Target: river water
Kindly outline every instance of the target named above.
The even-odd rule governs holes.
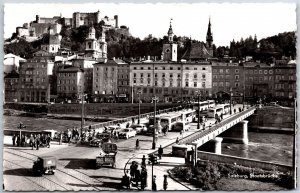
[[[293,135],[289,134],[264,133],[253,132],[249,132],[248,135],[249,141],[248,145],[241,144],[227,143],[222,142],[222,154],[224,154],[241,157],[260,160],[263,161],[273,162],[292,165],[293,151]]]

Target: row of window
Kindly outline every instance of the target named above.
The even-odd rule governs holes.
[[[57,89],[57,91],[76,91],[76,87],[74,86],[58,86]],[[81,90],[81,86],[79,86],[79,90]]]
[[[230,69],[213,69],[213,73],[225,73],[223,72],[227,73],[230,73]],[[239,69],[234,69],[235,74],[236,73],[239,73]]]
[[[213,82],[213,87],[225,87],[223,86],[227,87],[230,87],[230,83],[228,82]],[[235,87],[239,87],[240,85],[240,83],[238,82],[236,82],[234,83]]]
[[[224,79],[224,75],[213,75],[213,79]],[[237,80],[241,77],[238,75],[236,75],[234,76],[235,80]],[[225,79],[229,79],[232,77],[229,75],[225,75]]]
[[[269,74],[267,73],[272,74],[273,74],[273,70],[245,70],[245,74]]]
[[[77,82],[74,80],[60,80],[59,79],[58,84],[74,84]]]
[[[191,95],[195,95],[196,93],[196,91],[192,90],[186,90],[170,88],[154,88],[156,89],[150,88],[137,88],[137,90],[142,90],[142,94],[145,94],[143,95],[150,93],[150,94],[153,93],[154,90],[156,94],[163,94],[161,93],[168,94],[180,94],[182,91],[182,94],[186,95],[190,94]],[[202,96],[203,95],[206,93],[208,95],[209,92],[207,90],[205,91],[200,90]]]
[[[160,70],[158,69],[163,70],[176,70],[176,68],[174,67],[172,67],[172,66],[167,69],[167,68],[163,66],[164,67],[158,68],[160,67],[154,67],[155,70]],[[153,68],[149,67],[140,67],[139,69],[142,70],[150,70]],[[198,70],[198,68],[196,67],[193,68],[191,67],[192,68],[188,67],[183,68],[186,70]],[[206,67],[201,67],[203,68],[199,68],[199,70],[202,69],[202,70],[206,70]],[[138,68],[139,67],[133,67],[134,70],[138,70]],[[178,70],[181,70],[181,67],[177,67],[177,71]]]
[[[168,86],[165,81],[162,81],[162,87],[167,87],[165,86],[174,87],[181,87],[181,82],[179,81],[177,81],[177,84],[174,84],[173,81],[170,81]],[[193,82],[193,87],[196,88],[200,86],[200,83],[198,82]],[[191,87],[189,82],[187,80],[185,83],[185,87]],[[158,82],[156,79],[154,82],[154,86],[158,86]],[[150,80],[147,80],[147,85],[150,86],[151,82]],[[205,82],[202,82],[202,87],[205,88],[206,86]],[[141,85],[145,84],[144,83],[143,79],[141,79],[140,82]],[[135,84],[137,83],[135,79],[133,82]]]
[[[22,68],[34,68],[32,67],[37,68],[41,67],[42,68],[46,68],[46,64],[36,65],[40,63],[32,64],[30,63],[26,64],[25,62],[22,66]]]
[[[96,71],[98,71],[102,68],[97,67],[96,66]],[[104,67],[106,68],[103,70],[108,71],[108,67]],[[111,71],[114,71],[114,67],[113,68],[112,66]]]
[[[190,74],[186,73],[185,76],[187,79],[189,78]],[[193,75],[194,79],[198,78],[198,76],[199,75],[195,74]],[[164,78],[166,77],[166,74],[164,73],[161,74],[163,79]],[[133,73],[133,77],[135,78],[137,77],[137,73]],[[174,77],[172,72],[171,74],[170,72],[169,77],[172,78]],[[204,79],[206,78],[206,74],[202,74],[202,78]],[[149,73],[147,73],[147,77],[150,78],[151,78],[151,74]],[[142,73],[140,73],[140,77],[143,78],[144,76],[144,74]],[[158,78],[158,73],[155,73],[154,76],[156,78]],[[177,78],[181,78],[181,74],[177,74]]]
[[[24,86],[26,85],[21,85],[21,88],[25,89],[23,88],[34,89],[46,89],[46,87],[44,86],[38,86],[40,85],[35,86],[31,85],[28,85]]]
[[[76,77],[76,73],[58,73],[58,76],[61,77]]]

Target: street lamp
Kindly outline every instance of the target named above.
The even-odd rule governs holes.
[[[153,128],[154,126],[153,132],[153,136],[152,149],[155,149],[156,147],[156,126],[157,128],[156,123],[156,102],[158,99],[155,95],[152,99],[154,102],[154,124]]]
[[[21,138],[21,132],[22,128],[26,128],[26,126],[24,126],[22,122],[20,122],[18,128],[19,130],[20,128],[20,140]]]
[[[84,121],[84,99],[86,95],[82,93],[81,96],[81,104],[82,102],[81,109],[81,137],[83,135],[83,131]]]
[[[197,129],[200,129],[200,98],[201,92],[200,91],[196,91],[198,99],[198,114],[197,125]]]
[[[230,88],[230,116],[232,113],[232,97],[233,93],[232,92],[232,88]]]
[[[138,116],[138,124],[140,124],[140,100],[141,90],[139,89],[137,94],[138,94],[139,105]]]

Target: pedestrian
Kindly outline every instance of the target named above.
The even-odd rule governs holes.
[[[128,170],[127,170],[123,178],[123,185],[128,189],[130,189],[130,176],[128,172]]]
[[[179,144],[179,138],[177,136],[176,140],[176,144]]]
[[[163,188],[165,190],[167,190],[168,184],[167,179],[167,175],[164,175]]]
[[[16,135],[14,133],[12,137],[12,143],[14,147],[16,144]]]
[[[126,124],[126,128],[129,128],[130,125],[129,122]]]
[[[72,134],[73,133],[69,130],[71,129],[67,129],[67,130],[68,143],[70,143],[71,138]]]
[[[32,133],[30,136],[30,146],[32,147],[32,151],[34,147],[34,137]]]
[[[48,148],[50,148],[50,144],[51,138],[49,133],[46,137],[46,143]]]
[[[163,150],[162,145],[161,144],[158,150],[158,154],[160,160],[162,158]]]
[[[181,129],[180,133],[180,137],[182,140],[183,136],[183,131]]]
[[[139,139],[137,139],[136,142],[136,149],[139,149]]]
[[[156,175],[153,176],[152,190],[153,191],[157,191],[156,180]]]
[[[135,161],[133,161],[130,167],[130,171],[131,181],[134,177],[136,168],[135,163]]]
[[[146,189],[144,188],[147,187],[147,172],[146,168],[142,166],[141,175],[141,190],[142,190]]]
[[[141,166],[145,168],[146,168],[146,158],[144,154],[142,159]]]
[[[59,145],[63,144],[62,143],[63,133],[61,130],[59,137]]]
[[[20,136],[18,134],[17,137],[16,142],[17,146],[20,146]]]
[[[135,120],[133,116],[132,118],[132,124],[136,123],[135,122]]]
[[[137,168],[135,172],[135,181],[137,189],[139,189],[139,183],[141,179],[139,178],[141,178],[141,174],[139,169]]]
[[[39,150],[40,142],[41,142],[40,139],[40,134],[38,134],[35,140],[36,148],[36,150]]]

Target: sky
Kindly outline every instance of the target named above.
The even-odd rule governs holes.
[[[144,38],[150,34],[155,37],[160,38],[167,34],[171,17],[174,34],[178,36],[187,36],[200,41],[205,41],[209,18],[211,18],[212,31],[215,46],[229,46],[230,41],[256,35],[258,40],[269,36],[288,31],[297,31],[296,18],[296,3],[245,3],[241,4],[223,3],[170,3],[142,4],[126,3],[118,4],[114,3],[80,4],[23,4],[19,3],[15,4],[7,4],[4,5],[4,38],[9,38],[17,26],[21,26],[25,23],[35,20],[35,15],[40,15],[40,17],[50,17],[62,15],[64,17],[71,18],[73,12],[95,12],[99,10],[101,14],[101,18],[107,16],[111,18],[115,15],[119,15],[119,26],[122,25],[129,27],[130,33],[135,37]]]

